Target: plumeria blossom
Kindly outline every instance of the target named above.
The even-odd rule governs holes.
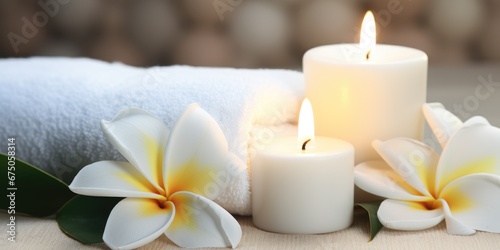
[[[84,195],[95,196],[126,197],[115,206],[109,215],[103,236],[104,242],[112,249],[127,249],[136,248],[153,241],[163,233],[180,247],[236,247],[241,240],[242,232],[238,222],[226,211],[212,200],[217,198],[217,194],[209,190],[217,190],[216,176],[225,170],[229,156],[227,142],[220,128],[213,118],[196,104],[191,104],[179,119],[170,133],[167,127],[160,120],[148,113],[139,109],[126,109],[121,111],[110,121],[101,121],[101,127],[107,139],[129,162],[109,161],[100,161],[84,167],[77,175],[69,187],[73,192]]]
[[[359,164],[355,169],[355,182],[361,189],[386,198],[379,207],[378,218],[385,227],[400,230],[418,230],[430,228],[445,220],[448,233],[460,235],[474,234],[477,230],[500,233],[500,129],[490,125],[483,117],[473,117],[464,123],[438,103],[424,105],[423,109],[425,117],[442,147],[442,152],[440,156],[429,146],[418,141],[406,138],[397,138],[384,141],[374,141],[373,146],[385,161],[372,161]]]

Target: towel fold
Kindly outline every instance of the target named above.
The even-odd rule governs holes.
[[[229,150],[236,155],[231,163],[239,169],[229,186],[216,201],[230,212],[244,215],[251,214],[248,163],[253,151],[248,145],[258,145],[264,133],[281,133],[288,124],[296,122],[298,108],[303,97],[303,78],[301,73],[290,70],[210,68],[182,66],[139,68],[116,63],[109,63],[83,58],[30,58],[26,59],[0,59],[0,140],[5,142],[12,137],[16,138],[16,156],[43,169],[69,183],[79,170],[86,165],[101,160],[125,160],[104,138],[99,125],[101,119],[109,120],[121,109],[127,107],[138,107],[153,114],[165,122],[170,129],[188,105],[195,102],[212,115],[219,124],[228,140]],[[6,153],[6,145],[0,151]]]

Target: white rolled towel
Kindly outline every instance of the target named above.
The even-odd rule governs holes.
[[[106,140],[100,129],[100,119],[110,120],[120,110],[126,107],[136,107],[146,110],[163,120],[170,129],[187,106],[192,103],[197,103],[216,119],[228,140],[229,150],[237,156],[231,164],[237,165],[241,171],[236,174],[228,187],[216,201],[231,213],[246,215],[251,213],[248,163],[254,150],[250,148],[283,131],[287,124],[295,124],[304,89],[302,73],[289,70],[212,68],[181,66],[139,68],[117,63],[110,63],[84,58],[34,58],[22,59],[0,59],[0,138],[6,146],[7,139],[15,136],[17,157],[35,165],[69,183],[79,170],[86,165],[101,160],[125,160]],[[7,146],[0,147],[0,152],[6,153]]]

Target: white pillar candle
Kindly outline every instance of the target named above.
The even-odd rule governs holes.
[[[352,223],[354,195],[354,183],[353,179],[354,163],[354,149],[352,145],[344,141],[336,139],[323,137],[314,137],[314,132],[302,133],[305,127],[314,128],[311,107],[310,116],[310,126],[303,126],[303,115],[306,105],[302,105],[298,137],[281,137],[274,140],[257,153],[251,164],[252,176],[252,204],[253,222],[258,228],[272,232],[298,234],[316,234],[336,231],[349,227]]]
[[[303,59],[303,63],[306,85],[306,95],[311,101],[315,114],[315,121],[317,134],[323,136],[330,136],[345,140],[353,144],[356,151],[356,163],[380,158],[371,146],[371,142],[376,139],[383,140],[402,136],[421,140],[423,133],[423,117],[421,109],[426,100],[427,64],[427,54],[417,49],[398,46],[384,45],[375,45],[375,22],[372,15],[372,23],[367,24],[363,22],[360,44],[342,44],[317,47],[306,52]]]

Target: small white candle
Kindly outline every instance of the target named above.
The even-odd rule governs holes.
[[[251,165],[252,177],[252,204],[253,222],[258,228],[272,232],[298,234],[315,234],[331,232],[347,228],[352,224],[354,195],[354,183],[353,179],[354,163],[354,149],[352,145],[344,141],[336,139],[323,137],[314,137],[314,127],[312,110],[306,99],[302,107],[299,122],[299,137],[278,137],[257,153]],[[308,116],[310,121],[304,121]],[[304,122],[309,123],[304,127]]]
[[[427,55],[422,51],[406,47],[387,45],[375,45],[375,22],[370,11],[366,16],[362,27],[360,44],[346,44],[330,45],[314,48],[306,52],[303,59],[304,72],[306,83],[306,95],[311,101],[315,114],[316,131],[318,135],[336,137],[347,141],[353,144],[356,150],[356,163],[380,158],[371,146],[371,142],[376,139],[384,140],[399,136],[420,139],[423,134],[423,117],[421,109],[426,100],[427,64]]]

